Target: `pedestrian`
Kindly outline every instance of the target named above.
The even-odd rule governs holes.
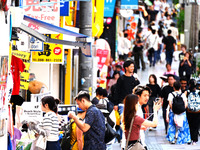
[[[135,61],[137,68],[138,69],[140,69],[140,62],[141,60],[142,68],[143,72],[145,69],[145,64],[143,56],[143,53],[144,43],[142,39],[142,32],[137,32],[136,39],[134,43],[135,45],[133,49],[133,53]]]
[[[182,61],[184,59],[187,47],[186,45],[182,44],[181,45],[181,49],[182,51],[179,55],[179,61]]]
[[[153,121],[149,121],[144,119],[138,115],[137,114],[139,108],[138,97],[138,96],[133,94],[128,94],[124,100],[124,105],[123,122],[125,131],[125,135],[128,143],[128,148],[132,147],[135,143],[139,141],[140,143],[140,132],[141,126],[150,127],[156,127],[158,123],[158,118],[157,113],[161,106],[161,104],[155,104],[154,107],[154,117]],[[130,128],[132,128],[131,130],[130,133],[130,138],[128,139],[127,140]],[[133,122],[132,127],[131,126],[132,118],[133,120]]]
[[[43,118],[41,123],[39,125],[31,123],[28,125],[30,129],[37,131],[37,134],[42,135],[47,138],[46,149],[44,150],[61,150],[60,144],[58,140],[59,140],[59,123],[58,118],[56,114],[57,110],[57,107],[56,102],[54,97],[50,96],[46,96],[41,99],[41,107],[42,111],[46,113]]]
[[[124,63],[125,74],[120,77],[117,81],[116,87],[116,91],[114,97],[114,101],[115,99],[114,104],[114,109],[119,111],[120,115],[122,114],[123,110],[123,99],[124,99],[126,95],[130,94],[134,88],[136,86],[140,83],[139,80],[138,80],[133,77],[134,69],[134,62],[129,60],[125,62]]]
[[[148,86],[151,90],[151,94],[148,101],[149,113],[150,114],[154,113],[153,112],[153,105],[157,97],[158,98],[159,98],[161,94],[161,89],[159,85],[157,83],[157,76],[156,78],[155,74],[151,74],[149,77],[149,84],[145,85]],[[153,120],[153,116],[152,116],[148,119],[151,121]]]
[[[151,8],[148,10],[148,24],[150,24],[154,21],[156,20],[157,11],[155,11],[153,5],[149,7]]]
[[[168,35],[168,36],[163,39],[164,46],[163,49],[163,53],[165,49],[166,51],[165,50],[166,55],[166,62],[170,64],[171,65],[172,64],[173,52],[176,51],[176,43],[175,39],[171,36],[171,32],[173,31],[169,30],[167,31]]]
[[[186,52],[185,55],[185,56],[181,62],[180,60],[179,69],[179,76],[181,77],[185,76],[189,82],[192,72],[192,64],[193,64],[191,59],[191,55],[190,52]]]
[[[167,69],[163,74],[163,76],[166,76],[170,74],[175,75],[176,75],[176,72],[175,71],[171,69],[171,65],[167,63],[166,65],[166,69]],[[162,87],[163,87],[164,81],[162,79],[161,86]]]
[[[183,94],[184,92],[186,96],[188,88],[187,84],[188,82],[187,83],[187,78],[185,77],[181,77],[180,80],[181,86],[181,90]]]
[[[86,111],[85,121],[84,122],[80,120],[79,119],[75,114],[75,113],[71,111],[68,113],[68,117],[74,120],[74,121],[78,127],[78,128],[84,132],[84,145],[83,150],[105,150],[106,148],[105,141],[104,143],[105,131],[105,119],[101,111],[92,104],[90,100],[90,96],[88,92],[84,91],[80,91],[76,97],[75,97],[78,107],[85,111]]]
[[[107,88],[109,95],[111,92],[111,88],[115,83],[116,85],[117,81],[120,76],[120,72],[118,71],[114,71],[112,79],[111,78],[108,84]]]
[[[98,87],[96,90],[96,95],[92,100],[92,104],[96,105],[97,103],[98,105],[99,100],[102,98],[103,94],[102,90],[103,92],[103,88],[102,87]]]
[[[200,95],[199,97],[200,91],[196,89],[196,83],[195,79],[191,79],[189,82],[189,89],[187,93],[188,101],[187,116],[190,129],[191,138],[192,142],[192,145],[196,145],[196,144],[198,141],[198,136],[200,124]]]
[[[135,89],[134,87],[133,94],[136,94],[137,95],[139,99],[138,100],[138,109],[136,114],[142,118],[147,119],[148,115],[149,117],[149,112],[147,102],[148,104],[149,97],[151,93],[151,91],[149,87],[145,86],[137,86]],[[146,128],[141,128],[140,131],[141,141],[144,147],[146,147],[146,150],[147,148],[145,141],[145,135],[144,130],[145,132]]]
[[[152,33],[147,40],[148,50],[148,58],[150,62],[150,68],[152,65],[155,66],[157,55],[158,46],[159,38],[156,32],[155,26],[153,26],[152,29]],[[155,60],[152,60],[153,59]]]
[[[171,19],[171,15],[167,15],[166,17],[166,21],[165,19],[164,24],[165,28],[169,29],[169,28],[171,24],[172,22],[173,24],[173,20]],[[167,12],[166,11],[166,13],[167,13]]]
[[[170,25],[171,26],[167,29],[170,29],[172,31],[171,36],[177,41],[179,41],[179,33],[177,27],[176,29],[176,25],[173,21]]]
[[[70,120],[72,123],[71,139],[70,145],[71,143],[72,147],[72,150],[83,150],[84,142],[84,140],[83,131],[78,128],[76,124],[77,123],[74,123],[73,120],[74,119]],[[79,108],[77,108],[77,112],[78,112],[77,116],[79,119],[80,120],[84,121],[84,120],[86,113],[86,112]]]
[[[169,105],[169,109],[170,109],[169,113],[169,117],[168,118],[168,113],[166,117],[169,124],[167,136],[167,140],[172,144],[186,144],[191,142],[190,131],[187,118],[186,115],[186,109],[188,104],[187,102],[187,98],[185,94],[181,92],[181,85],[179,81],[175,81],[173,85],[174,89],[174,92],[170,93],[168,97]],[[180,110],[178,113],[174,110]],[[176,107],[175,105],[174,103],[176,103]]]
[[[161,90],[161,96],[163,103],[162,108],[163,112],[163,116],[165,128],[165,132],[167,135],[168,123],[166,120],[166,110],[168,106],[169,102],[168,101],[168,97],[169,93],[173,92],[174,91],[173,87],[174,81],[175,83],[174,75],[169,74],[168,77],[168,85],[164,86]]]
[[[138,85],[140,83],[138,79],[137,79],[133,76],[134,72],[134,62],[129,60],[127,61],[125,61],[124,64],[125,74],[122,76],[117,80],[116,89],[114,95],[114,102],[113,100],[114,106],[114,110],[119,112],[119,114],[120,116],[123,112],[123,107],[124,109],[123,102],[124,98],[129,94],[131,94],[134,87]],[[124,139],[126,138],[123,138],[122,141],[122,147],[126,146],[125,145],[125,143]],[[120,131],[121,135],[120,136],[121,138],[124,137],[121,129],[119,129],[118,132]]]

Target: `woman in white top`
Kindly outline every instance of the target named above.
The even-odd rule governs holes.
[[[57,111],[57,105],[55,101],[54,97],[50,96],[45,96],[47,97],[43,97],[41,101],[41,107],[42,111],[46,113],[44,116],[42,121],[40,125],[39,123],[39,126],[35,125],[35,126],[31,128],[35,129],[38,133],[39,134],[45,136],[47,140],[46,150],[61,150],[60,144],[58,140],[59,140],[59,123],[58,118],[55,112]],[[30,124],[29,125],[30,127]]]

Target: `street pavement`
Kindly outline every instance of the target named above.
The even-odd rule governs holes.
[[[197,145],[186,145],[188,144],[182,145],[170,144],[166,139],[165,131],[164,126],[164,122],[162,116],[162,110],[159,110],[158,117],[159,121],[158,125],[156,129],[151,131],[147,130],[145,134],[146,135],[145,138],[148,149],[149,150],[200,150],[200,137],[198,142]],[[154,67],[150,67],[146,64],[147,65],[145,71],[140,70],[139,69],[137,73],[140,81],[141,83],[141,85],[146,85],[148,82],[148,78],[150,74],[156,74],[158,81],[159,86],[161,82],[160,75],[161,77],[166,70],[165,63],[165,62],[162,63],[156,64],[156,66]],[[179,61],[173,61],[172,66],[172,70],[176,71],[178,75],[178,71]],[[119,146],[117,144],[113,144],[113,150],[120,150]]]

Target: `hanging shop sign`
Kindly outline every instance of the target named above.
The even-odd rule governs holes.
[[[113,15],[115,7],[116,0],[104,0],[104,4],[105,2],[104,7],[104,17],[113,17]]]
[[[42,42],[36,38],[35,37],[31,37],[30,40],[30,51],[43,51],[43,42]]]
[[[22,105],[23,112],[22,113],[21,120],[25,120],[30,121],[30,120],[39,121],[42,117],[43,111],[42,113],[41,107],[41,103],[39,102],[24,102]]]
[[[121,0],[121,9],[138,9],[138,0]]]
[[[18,51],[12,51],[12,55],[13,55],[23,60],[30,60],[30,53],[26,52]]]
[[[63,60],[64,55],[63,50],[63,45],[59,44],[44,43],[44,51],[42,52],[32,52],[32,56],[31,61],[34,62],[39,63],[37,62],[42,63],[51,63],[62,64],[64,59]],[[52,33],[51,38],[56,39],[61,39],[59,40],[63,39],[63,35],[61,34],[53,34]]]
[[[47,2],[48,1],[32,0],[23,0],[22,4],[21,4],[24,9],[24,15],[26,15],[39,20],[49,23],[54,25],[59,26],[60,14],[60,1],[58,0],[50,0]],[[54,33],[54,32],[43,28],[38,25],[30,23],[31,22],[24,22],[27,26],[32,28],[32,29],[36,30],[41,33],[44,34],[50,34]]]

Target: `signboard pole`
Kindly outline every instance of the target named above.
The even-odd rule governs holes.
[[[81,49],[79,49],[79,85],[79,91],[82,90],[89,91],[91,95],[92,91],[92,57],[86,57],[81,51]],[[80,33],[87,35],[91,37],[92,35],[92,1],[87,1],[89,2],[80,2]]]

